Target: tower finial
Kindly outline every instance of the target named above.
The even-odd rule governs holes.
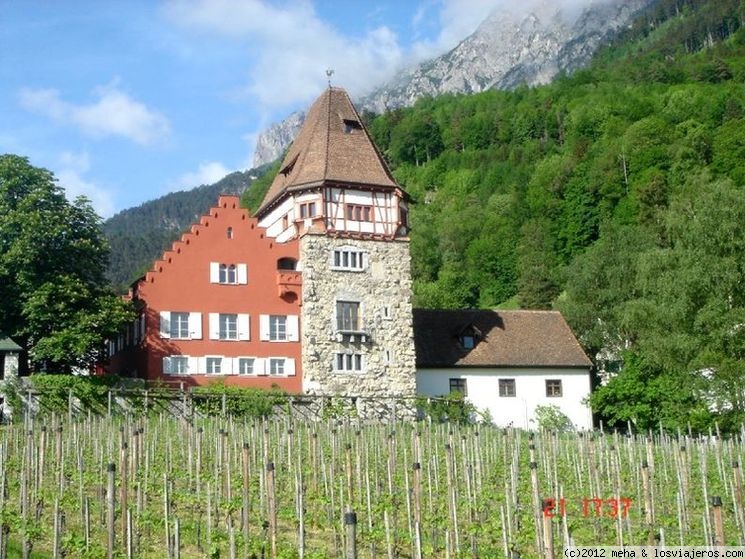
[[[334,73],[334,70],[332,69],[328,69],[325,71],[328,81],[328,87],[331,88],[331,77]]]

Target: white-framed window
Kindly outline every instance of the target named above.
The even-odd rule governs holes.
[[[266,375],[279,377],[283,376],[288,377],[295,376],[295,360],[288,357],[269,357],[266,361]]]
[[[219,314],[219,339],[224,340],[237,340],[238,336],[237,327],[237,314]]]
[[[334,370],[338,372],[363,372],[364,370],[365,360],[363,355],[359,353],[336,353],[335,357]]]
[[[331,268],[336,270],[351,271],[364,271],[367,264],[367,254],[362,250],[352,247],[342,247],[332,250],[331,263]]]
[[[252,375],[257,374],[258,371],[255,370],[256,359],[251,357],[238,357],[237,360],[237,374],[242,375]]]
[[[279,342],[288,342],[299,341],[299,320],[297,315],[260,315],[260,338],[262,341]]]
[[[212,374],[217,375],[223,373],[223,358],[215,356],[206,356],[205,359],[205,374]]]
[[[202,314],[197,312],[188,312],[160,311],[160,334],[161,338],[185,339],[202,339]]]
[[[270,341],[287,341],[287,316],[279,315],[269,315],[269,337]]]
[[[230,263],[210,262],[210,282],[225,285],[232,285],[247,284],[247,265],[244,263]]]
[[[185,375],[190,373],[190,361],[188,356],[182,355],[175,355],[173,356],[168,356],[163,358],[163,374],[170,375]]]
[[[336,322],[337,330],[341,332],[357,332],[361,331],[360,303],[357,301],[336,301]]]
[[[248,314],[224,313],[209,313],[209,336],[211,340],[232,341],[245,341],[250,340],[250,318]]]
[[[273,376],[281,375],[285,375],[285,358],[269,358],[269,374]]]
[[[189,339],[189,312],[170,312],[170,338],[175,339]]]
[[[382,308],[382,318],[386,320],[392,320],[392,314],[391,307],[388,305],[384,305]]]

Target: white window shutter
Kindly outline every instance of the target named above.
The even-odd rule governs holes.
[[[219,339],[219,313],[209,313],[209,339],[214,340]]]
[[[247,265],[244,263],[240,264],[237,264],[237,280],[238,284],[247,284]]]
[[[240,366],[239,359],[241,358],[235,357],[231,358],[225,358],[224,361],[230,361],[230,365],[232,373],[236,375],[240,373]]]
[[[222,358],[221,368],[222,374],[231,375],[233,374],[233,359],[226,357]],[[237,368],[236,371],[237,373]]]
[[[270,337],[269,315],[260,315],[260,341],[269,341]]]
[[[289,359],[285,359],[285,365],[284,369],[287,376],[295,376],[296,372],[295,371],[295,360],[293,359],[287,358]]]
[[[217,262],[210,262],[210,283],[219,283],[219,270],[220,264]]]
[[[188,363],[187,374],[197,374],[199,369],[199,361],[197,357],[188,357]]]
[[[267,360],[263,358],[256,358],[254,362],[254,374],[259,375],[266,375],[267,373],[266,369],[267,365]]]
[[[188,322],[189,324],[189,333],[191,339],[202,339],[202,314],[197,312],[193,312],[189,314]]]
[[[287,333],[288,341],[299,341],[299,320],[297,315],[288,315],[287,318]]]
[[[238,340],[245,341],[250,340],[250,318],[248,314],[238,314],[237,318]]]
[[[170,338],[170,311],[160,311],[160,336],[163,338]]]
[[[163,374],[171,374],[171,357],[163,357],[162,362],[162,370]]]
[[[196,360],[196,367],[192,374],[206,374],[206,358],[204,357],[197,357]]]

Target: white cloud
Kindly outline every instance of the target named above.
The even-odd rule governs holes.
[[[315,98],[326,81],[325,70],[332,67],[335,72],[332,82],[341,84],[353,94],[361,94],[390,77],[403,61],[403,53],[395,33],[385,26],[375,28],[362,37],[347,37],[319,18],[310,2],[295,2],[277,6],[258,0],[172,0],[166,7],[166,15],[178,25],[193,32],[204,32],[236,40],[256,48],[254,63],[249,70],[247,92],[255,98],[264,110],[295,108]]]
[[[170,134],[170,126],[167,118],[121,91],[114,85],[95,88],[94,93],[97,99],[91,104],[77,105],[61,99],[59,91],[52,89],[34,89],[24,88],[19,93],[20,104],[26,109],[46,116],[60,123],[76,125],[84,134],[94,137],[120,136],[143,145],[152,144],[163,140]]]
[[[84,196],[88,198],[96,212],[105,219],[115,213],[115,206],[113,193],[104,187],[88,180],[83,176],[90,170],[90,159],[87,152],[76,153],[72,152],[64,152],[58,157],[59,167],[53,171],[60,186],[64,188],[67,198],[72,201],[79,196]]]
[[[212,162],[200,163],[196,171],[185,173],[175,181],[175,187],[180,188],[192,188],[197,186],[213,184],[224,177],[232,171],[219,162]]]

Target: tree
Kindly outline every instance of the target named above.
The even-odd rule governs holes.
[[[109,289],[104,275],[108,257],[108,245],[102,233],[100,220],[86,199],[81,197],[70,204],[50,171],[32,166],[26,158],[14,155],[1,155],[0,160],[0,297],[0,330],[14,338],[24,348],[35,367],[53,372],[68,372],[74,367],[86,367],[98,356],[106,338],[113,337],[132,316],[129,305],[113,294]]]

